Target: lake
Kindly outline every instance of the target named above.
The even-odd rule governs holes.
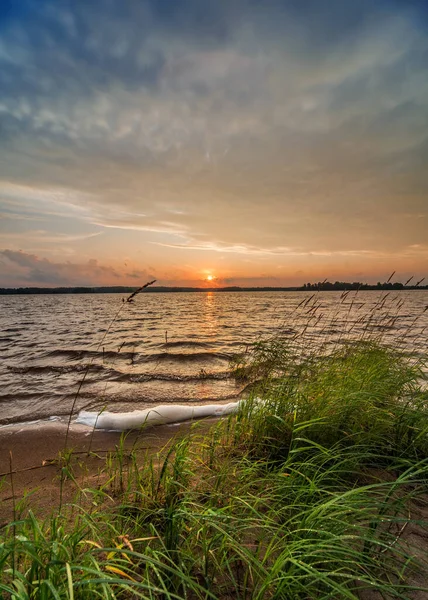
[[[278,335],[297,340],[302,348],[314,351],[336,347],[346,340],[374,337],[422,356],[428,354],[428,290],[391,292],[372,291],[344,294],[337,292],[237,292],[141,293],[133,303],[123,303],[120,294],[50,295],[0,296],[0,424],[67,416],[86,370],[87,374],[78,396],[76,410],[108,409],[114,411],[128,411],[168,403],[201,403],[228,402],[242,396],[243,385],[230,376],[230,360],[254,342]]]

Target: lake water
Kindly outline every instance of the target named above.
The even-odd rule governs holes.
[[[278,334],[298,341],[302,348],[313,350],[324,346],[333,347],[352,337],[380,336],[386,342],[423,355],[428,354],[428,290],[406,292],[352,292],[345,296],[338,292],[303,293],[271,292],[144,293],[137,296],[134,303],[123,303],[121,294],[0,296],[0,424],[68,415],[80,383],[89,369],[78,396],[76,411],[106,408],[113,411],[128,411],[168,403],[197,403],[229,402],[242,396],[243,386],[230,377],[230,360],[252,343]]]

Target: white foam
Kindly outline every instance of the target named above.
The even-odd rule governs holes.
[[[81,411],[78,416],[75,422],[98,429],[122,431],[132,429],[138,429],[145,425],[149,425],[172,424],[190,420],[211,417],[219,417],[229,415],[234,413],[239,409],[240,401],[226,404],[216,404],[197,406],[173,405],[163,405],[152,408],[124,413],[98,412]]]

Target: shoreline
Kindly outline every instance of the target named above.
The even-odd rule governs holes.
[[[59,459],[60,453],[64,454],[64,447],[67,425],[57,421],[45,421],[24,426],[16,424],[0,428],[0,527],[12,520],[16,503],[29,494],[31,509],[38,516],[47,517],[59,503],[61,465]],[[114,453],[123,438],[125,450],[135,450],[139,456],[147,455],[154,456],[170,446],[176,439],[189,433],[192,428],[197,428],[198,433],[207,432],[212,425],[218,422],[218,418],[213,417],[195,421],[188,421],[172,425],[159,425],[129,432],[94,430],[82,425],[72,424],[69,431],[67,451],[71,453],[73,464],[73,474],[78,484],[96,487],[103,478],[101,471],[105,464],[105,460],[109,453]],[[63,503],[72,502],[78,487],[72,480],[65,482]]]

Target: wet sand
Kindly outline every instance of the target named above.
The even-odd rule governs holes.
[[[46,517],[60,504],[60,492],[61,467],[58,457],[64,450],[66,431],[66,425],[55,422],[0,428],[0,527],[11,521],[22,498],[31,492],[31,496],[27,499],[27,505],[37,516]],[[65,480],[63,491],[63,502],[73,502],[80,487],[98,487],[107,477],[103,472],[107,453],[114,452],[120,441],[122,432],[110,432],[97,430],[93,432],[86,427],[74,424],[70,430],[68,440],[68,449],[73,451],[71,463],[77,484],[69,479]],[[140,461],[147,460],[147,455],[152,456],[164,449],[174,440],[188,433],[192,428],[201,433],[208,430],[218,419],[211,418],[195,423],[187,422],[172,426],[159,426],[148,428],[142,431],[133,431],[126,434],[124,445],[126,450],[132,449],[136,451]]]

